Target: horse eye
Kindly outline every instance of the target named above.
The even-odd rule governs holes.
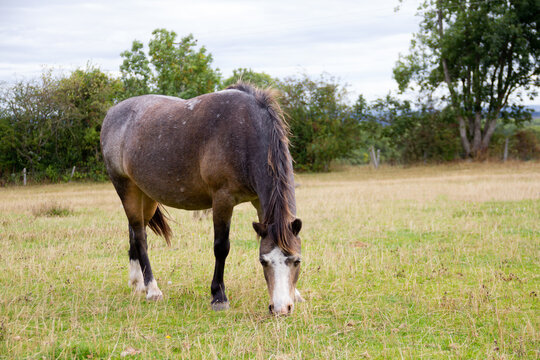
[[[268,264],[268,262],[266,260],[262,259],[261,258],[260,262],[262,266],[267,266]]]
[[[301,261],[302,260],[298,259],[294,261],[294,265],[297,266],[299,266],[301,262]]]

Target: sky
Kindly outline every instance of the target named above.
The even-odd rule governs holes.
[[[229,77],[236,68],[248,68],[280,78],[304,74],[317,79],[324,72],[346,85],[352,99],[361,94],[370,100],[385,96],[390,91],[397,92],[397,85],[392,76],[392,70],[400,54],[407,54],[412,34],[417,31],[420,18],[415,16],[420,0],[404,0],[402,4],[397,0],[325,0],[236,0],[232,1],[202,0],[187,1],[159,0],[152,1],[102,0],[83,1],[69,0],[0,0],[0,81],[28,80],[36,77],[46,68],[52,67],[66,71],[85,67],[88,63],[106,72],[117,73],[122,60],[120,53],[131,48],[133,40],[140,40],[147,46],[153,30],[159,28],[175,31],[180,38],[190,33],[213,55],[213,66],[219,68],[224,78]],[[399,4],[400,11],[394,11]]]

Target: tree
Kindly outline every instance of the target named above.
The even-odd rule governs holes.
[[[460,147],[457,131],[457,125],[452,123],[453,114],[448,109],[436,110],[432,103],[423,99],[424,103],[417,103],[413,104],[407,100],[402,101],[394,97],[388,95],[369,104],[361,95],[352,108],[354,118],[359,122],[360,136],[359,147],[354,151],[350,160],[355,163],[363,163],[367,161],[370,146],[380,150],[381,159],[386,162],[393,163],[411,163],[423,161],[444,161],[453,160]]]
[[[25,167],[32,169],[37,168],[45,156],[45,147],[51,140],[56,126],[55,122],[56,110],[53,104],[57,87],[57,82],[49,71],[42,74],[40,79],[27,82],[20,81],[11,86],[3,86],[0,96],[0,107],[2,111],[2,123],[0,127],[0,142],[4,153],[2,157],[3,162],[0,167],[10,171],[18,171]]]
[[[351,115],[350,109],[345,103],[346,90],[333,79],[322,78],[318,80],[313,80],[304,75],[302,78],[288,78],[280,83],[279,87],[283,94],[282,103],[284,111],[288,116],[292,134],[291,141],[291,153],[297,168],[302,170],[323,171],[328,171],[331,161],[348,154],[357,138],[358,128],[357,124]]]
[[[263,72],[256,72],[250,69],[243,68],[233,69],[233,75],[225,80],[223,83],[223,88],[236,83],[241,80],[242,81],[247,82],[260,88],[274,87],[277,86],[278,81],[267,74]]]
[[[388,120],[388,112],[393,112],[392,106],[388,106],[386,99],[379,99],[370,105],[364,97],[360,95],[352,107],[352,116],[358,122],[359,132],[359,141],[355,144],[355,148],[348,160],[354,164],[363,164],[368,163],[370,158],[369,154],[372,147],[380,152],[381,160],[387,162],[393,162],[399,158],[394,139],[388,136],[389,123],[382,119]]]
[[[76,165],[82,167],[93,168],[101,166],[100,132],[102,123],[107,111],[119,97],[122,89],[120,81],[109,76],[97,68],[89,66],[85,69],[79,69],[72,72],[69,77],[62,78],[58,82],[58,90],[56,94],[54,105],[57,110],[57,120],[59,124],[56,136],[54,153],[56,157],[53,163],[62,168],[66,168]]]
[[[456,115],[462,146],[466,156],[478,157],[485,153],[499,120],[519,123],[530,119],[530,113],[519,104],[524,95],[535,97],[539,83],[539,41],[537,15],[540,11],[540,4],[534,0],[495,0],[485,1],[465,0],[427,0],[420,9],[423,14],[420,30],[411,43],[410,54],[399,59],[394,70],[394,76],[403,92],[412,82],[418,84],[421,91],[435,94],[445,91],[444,99],[449,103]]]
[[[220,85],[221,76],[218,69],[211,68],[213,57],[203,46],[196,50],[197,42],[191,34],[178,41],[176,32],[164,29],[157,29],[152,32],[153,36],[148,45],[149,60],[144,51],[141,41],[133,40],[131,51],[125,51],[120,54],[124,59],[120,68],[127,97],[149,93],[155,93],[181,97],[187,99],[206,93],[215,91]]]
[[[89,67],[72,72],[69,77],[54,77],[51,71],[44,72],[39,80],[25,81],[3,87],[0,96],[0,149],[3,153],[0,157],[0,173],[19,171],[25,167],[34,172],[47,172],[47,176],[58,178],[59,172],[75,166],[91,171],[103,172],[99,140],[101,124],[107,110],[115,101],[121,88],[120,81],[109,77],[99,69]],[[92,176],[101,174],[88,173]]]
[[[422,161],[448,161],[454,159],[456,154],[459,150],[459,143],[456,126],[451,123],[453,115],[449,109],[438,110],[428,102],[412,105],[410,101],[401,101],[389,95],[385,98],[376,100],[370,108],[372,115],[383,127],[382,134],[388,138],[394,152],[395,160],[404,163],[410,163]]]
[[[143,49],[143,43],[134,39],[131,51],[126,50],[120,54],[124,59],[122,64],[120,67],[121,75],[121,79],[124,85],[124,97],[126,98],[151,93],[151,83],[152,73],[149,62]]]

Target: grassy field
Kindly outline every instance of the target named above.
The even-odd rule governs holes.
[[[507,163],[371,169],[367,167],[343,169],[327,174],[298,175],[297,197],[299,216],[303,221],[303,266],[298,286],[307,302],[298,304],[292,316],[277,318],[267,315],[268,296],[258,256],[258,244],[250,224],[256,217],[254,209],[245,203],[235,209],[231,231],[231,250],[224,275],[232,308],[226,312],[211,312],[209,290],[213,268],[211,220],[195,221],[190,213],[172,209],[174,237],[172,247],[167,247],[164,240],[149,232],[150,258],[165,299],[156,303],[132,294],[128,287],[127,222],[111,184],[69,184],[0,188],[0,358],[70,359],[125,358],[160,358],[353,359],[402,358],[414,359],[455,358],[500,359],[540,359],[540,163]]]

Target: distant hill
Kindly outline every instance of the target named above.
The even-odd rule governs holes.
[[[537,119],[540,118],[540,105],[527,105],[526,108],[531,108],[535,111],[532,114],[533,119]]]

